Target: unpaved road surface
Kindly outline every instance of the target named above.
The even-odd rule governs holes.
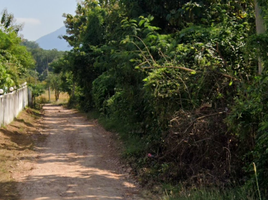
[[[145,199],[140,197],[138,188],[128,175],[129,169],[123,170],[115,150],[111,141],[111,133],[105,131],[94,122],[88,120],[82,115],[73,110],[64,109],[62,106],[46,105],[44,108],[44,116],[42,123],[44,128],[40,130],[40,134],[48,135],[45,141],[35,147],[36,153],[32,163],[27,163],[31,166],[29,171],[19,176],[19,190],[22,200],[53,200],[64,199],[87,200],[101,200],[122,199],[126,200],[131,199]]]

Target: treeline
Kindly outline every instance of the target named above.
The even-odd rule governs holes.
[[[85,111],[98,111],[100,120],[105,121],[106,125],[119,131],[126,145],[125,156],[135,160],[132,165],[141,178],[142,184],[149,184],[150,180],[173,183],[183,182],[187,185],[210,186],[231,186],[235,184],[248,184],[255,195],[257,190],[254,173],[253,162],[257,165],[258,173],[258,181],[262,195],[266,195],[268,155],[267,146],[268,139],[267,134],[267,72],[267,33],[256,36],[254,5],[253,1],[241,0],[197,0],[193,1],[185,0],[119,0],[103,1],[86,0],[78,4],[75,15],[65,14],[65,23],[68,35],[63,36],[73,48],[60,59],[52,63],[55,72],[60,73],[66,91],[72,94],[70,104],[75,104]],[[266,14],[267,3],[260,1],[262,13]],[[263,66],[262,74],[258,73],[258,60]]]
[[[61,57],[64,53],[63,51],[59,51],[56,49],[49,50],[45,50],[39,47],[39,45],[35,42],[24,39],[23,41],[22,39],[21,45],[27,47],[27,49],[31,54],[35,62],[35,63],[34,67],[29,71],[30,75],[27,79],[27,81],[32,90],[32,93],[34,98],[41,95],[46,90],[52,90],[54,91],[55,99],[58,100],[60,92],[62,92],[61,88],[61,82],[58,74],[53,73],[53,68],[49,65]],[[47,99],[48,102],[51,99]]]

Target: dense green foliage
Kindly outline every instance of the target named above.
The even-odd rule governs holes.
[[[62,74],[62,79],[72,98],[72,102],[77,102],[84,111],[95,109],[100,113],[100,119],[110,127],[116,127],[127,145],[125,155],[136,159],[133,165],[145,185],[150,178],[162,182],[172,182],[176,184],[178,180],[193,185],[221,185],[229,186],[237,182],[250,184],[254,174],[251,162],[256,162],[261,188],[267,188],[267,146],[267,108],[266,104],[267,78],[267,33],[256,36],[255,31],[254,2],[246,0],[196,0],[192,1],[186,0],[175,1],[161,0],[126,0],[102,1],[86,0],[77,5],[76,15],[65,14],[65,23],[68,35],[64,36],[73,49],[52,65],[54,69]],[[263,61],[264,67],[263,75],[257,75],[258,56]],[[266,1],[259,1],[266,19]]]
[[[14,24],[13,21],[14,17],[10,14],[8,14],[6,10],[4,10],[1,18],[0,29],[0,88],[6,90],[7,93],[8,88],[12,87],[17,86],[22,83],[25,82],[27,74],[28,74],[28,70],[34,66],[34,61],[31,55],[24,46],[20,45],[22,39],[18,36],[19,26]]]

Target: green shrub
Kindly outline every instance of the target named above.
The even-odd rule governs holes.
[[[243,157],[244,164],[245,168],[243,169],[249,174],[247,175],[252,178],[248,182],[249,187],[256,188],[256,183],[252,163],[255,162],[258,170],[257,176],[262,194],[267,197],[267,193],[268,183],[267,181],[268,177],[268,168],[267,170],[268,162],[268,103],[267,93],[268,89],[268,79],[265,71],[262,76],[255,77],[251,84],[247,85],[245,84],[240,90],[235,100],[235,103],[227,119],[227,123],[229,127],[233,134],[237,135],[240,140],[239,148],[241,157]]]

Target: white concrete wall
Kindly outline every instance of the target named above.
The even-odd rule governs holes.
[[[16,116],[28,105],[28,90],[27,86],[24,86],[24,87],[10,93],[4,95],[0,95],[0,126],[9,124],[9,123],[13,121]]]

